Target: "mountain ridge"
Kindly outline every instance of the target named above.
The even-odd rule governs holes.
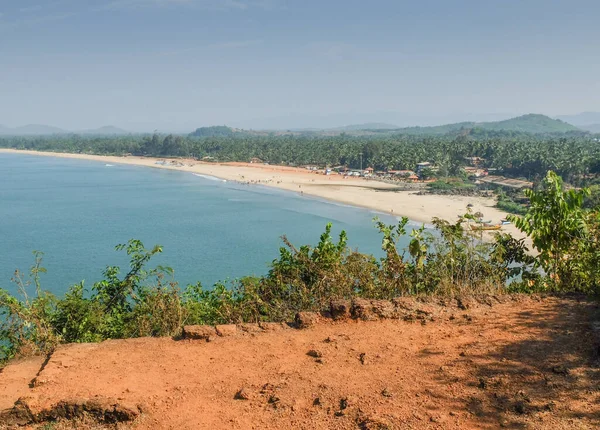
[[[343,133],[357,134],[361,135],[378,133],[393,134],[408,134],[437,135],[469,132],[472,130],[497,131],[517,132],[535,134],[564,133],[571,132],[583,132],[584,130],[561,120],[540,114],[527,114],[504,120],[484,122],[461,122],[432,126],[397,127],[388,123],[374,123],[352,124],[340,127],[320,129],[289,129],[285,132],[281,130],[270,130],[277,134],[333,135]],[[189,136],[202,137],[219,137],[238,135],[264,135],[268,130],[246,130],[223,126],[216,126],[200,127]]]

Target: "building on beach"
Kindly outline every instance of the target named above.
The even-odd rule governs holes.
[[[467,167],[463,167],[464,172],[466,173],[468,177],[478,177],[487,176],[488,174],[487,170],[482,168],[469,166],[465,166]]]

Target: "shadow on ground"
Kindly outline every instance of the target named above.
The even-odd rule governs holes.
[[[453,370],[463,370],[471,379],[459,381],[468,386],[467,394],[456,400],[462,403],[478,422],[491,428],[500,426],[508,428],[600,428],[600,369],[599,365],[600,329],[600,302],[576,296],[571,296],[561,300],[546,300],[542,306],[533,310],[524,310],[508,321],[498,318],[493,329],[505,333],[500,340],[492,342],[486,339],[486,332],[479,333],[479,340],[459,346],[462,351],[458,357],[448,362],[446,372],[440,372],[439,382],[450,384],[460,382],[452,376]]]

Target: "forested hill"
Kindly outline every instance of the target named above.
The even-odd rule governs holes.
[[[211,126],[209,127],[202,127],[198,128],[193,132],[188,135],[191,137],[229,137],[233,136],[236,132],[232,128],[225,126]]]
[[[498,131],[513,132],[535,134],[545,134],[564,133],[582,131],[576,127],[563,121],[539,114],[528,114],[525,115],[501,121],[491,122],[465,122],[426,127],[410,127],[393,130],[393,133],[421,135],[467,134],[472,130],[485,131]]]
[[[535,134],[554,134],[584,131],[566,122],[539,114],[529,114],[501,121],[489,122],[463,122],[434,126],[427,126],[423,127],[417,126],[400,128],[391,124],[379,123],[354,124],[341,127],[326,129],[314,129],[287,131],[260,131],[237,129],[225,126],[201,127],[190,133],[190,137],[226,137],[250,135],[261,136],[272,134],[277,135],[291,134],[296,135],[331,136],[342,134],[360,135],[389,134],[416,135],[428,136],[441,135],[481,134],[487,132],[505,132]]]
[[[529,114],[502,121],[481,123],[474,126],[477,128],[482,128],[488,130],[495,130],[512,131],[530,133],[556,133],[578,131],[578,128],[570,124],[557,119],[553,119],[547,116],[538,114]]]

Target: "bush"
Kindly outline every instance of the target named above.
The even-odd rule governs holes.
[[[12,280],[17,286],[20,298],[14,297],[4,290],[0,288],[0,362],[16,355],[32,355],[50,351],[61,340],[51,325],[52,310],[57,300],[51,293],[42,290],[40,284],[40,274],[46,271],[41,265],[43,254],[34,250],[35,262],[27,279],[17,270]],[[33,297],[29,297],[28,291],[33,284],[36,293]]]
[[[510,214],[523,215],[527,213],[527,208],[522,205],[511,200],[497,200],[496,207]]]

